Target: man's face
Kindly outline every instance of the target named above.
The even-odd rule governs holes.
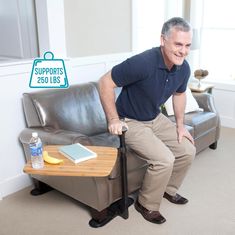
[[[188,54],[189,53],[192,39],[192,33],[190,32],[186,32],[180,31],[174,28],[173,28],[168,36],[161,35],[161,45],[164,61],[166,65],[170,70],[174,64],[177,65],[181,65]]]

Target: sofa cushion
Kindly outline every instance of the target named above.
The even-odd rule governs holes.
[[[105,146],[118,148],[120,145],[119,137],[115,135],[110,134],[109,132],[104,132],[106,133],[102,133],[97,135],[89,136],[89,141],[90,141],[92,145],[99,146]]]
[[[73,131],[81,133],[87,135],[92,135],[102,133],[107,131],[107,127],[105,115],[100,101],[98,92],[95,86],[91,83],[86,83],[88,84],[74,85],[67,89],[59,89],[49,90],[33,93],[31,95],[34,104],[41,122],[42,126],[48,127],[52,127],[56,129],[61,129]]]

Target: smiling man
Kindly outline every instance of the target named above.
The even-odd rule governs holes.
[[[189,52],[192,39],[192,33],[190,25],[183,18],[175,17],[164,23],[161,34],[161,46],[146,51],[130,58],[120,64],[113,67],[111,71],[104,75],[99,82],[99,89],[101,100],[108,122],[108,128],[111,134],[121,134],[122,125],[128,126],[128,130],[126,134],[126,144],[148,162],[148,167],[137,199],[135,205],[136,210],[149,222],[160,224],[165,222],[166,220],[159,212],[161,202],[163,197],[172,203],[179,204],[185,204],[189,201],[177,193],[178,190],[195,156],[195,150],[193,138],[184,126],[184,112],[186,101],[185,93],[190,73],[189,65],[185,59]],[[172,122],[160,112],[160,106],[173,94],[173,104],[176,122],[176,125]],[[115,104],[114,87],[122,87],[122,90]]]

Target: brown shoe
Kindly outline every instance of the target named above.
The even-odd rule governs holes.
[[[152,211],[147,209],[141,205],[138,201],[138,198],[135,203],[135,209],[148,221],[152,223],[161,224],[165,222],[166,220],[160,213],[159,211]]]
[[[186,204],[188,201],[189,200],[183,197],[178,194],[177,194],[174,196],[172,196],[165,192],[163,196],[165,198],[171,202],[175,204]]]

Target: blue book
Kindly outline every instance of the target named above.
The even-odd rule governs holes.
[[[90,150],[84,146],[78,143],[76,143],[71,145],[66,145],[59,147],[59,152],[69,159],[75,163],[77,163],[94,158],[98,155],[94,152]]]

